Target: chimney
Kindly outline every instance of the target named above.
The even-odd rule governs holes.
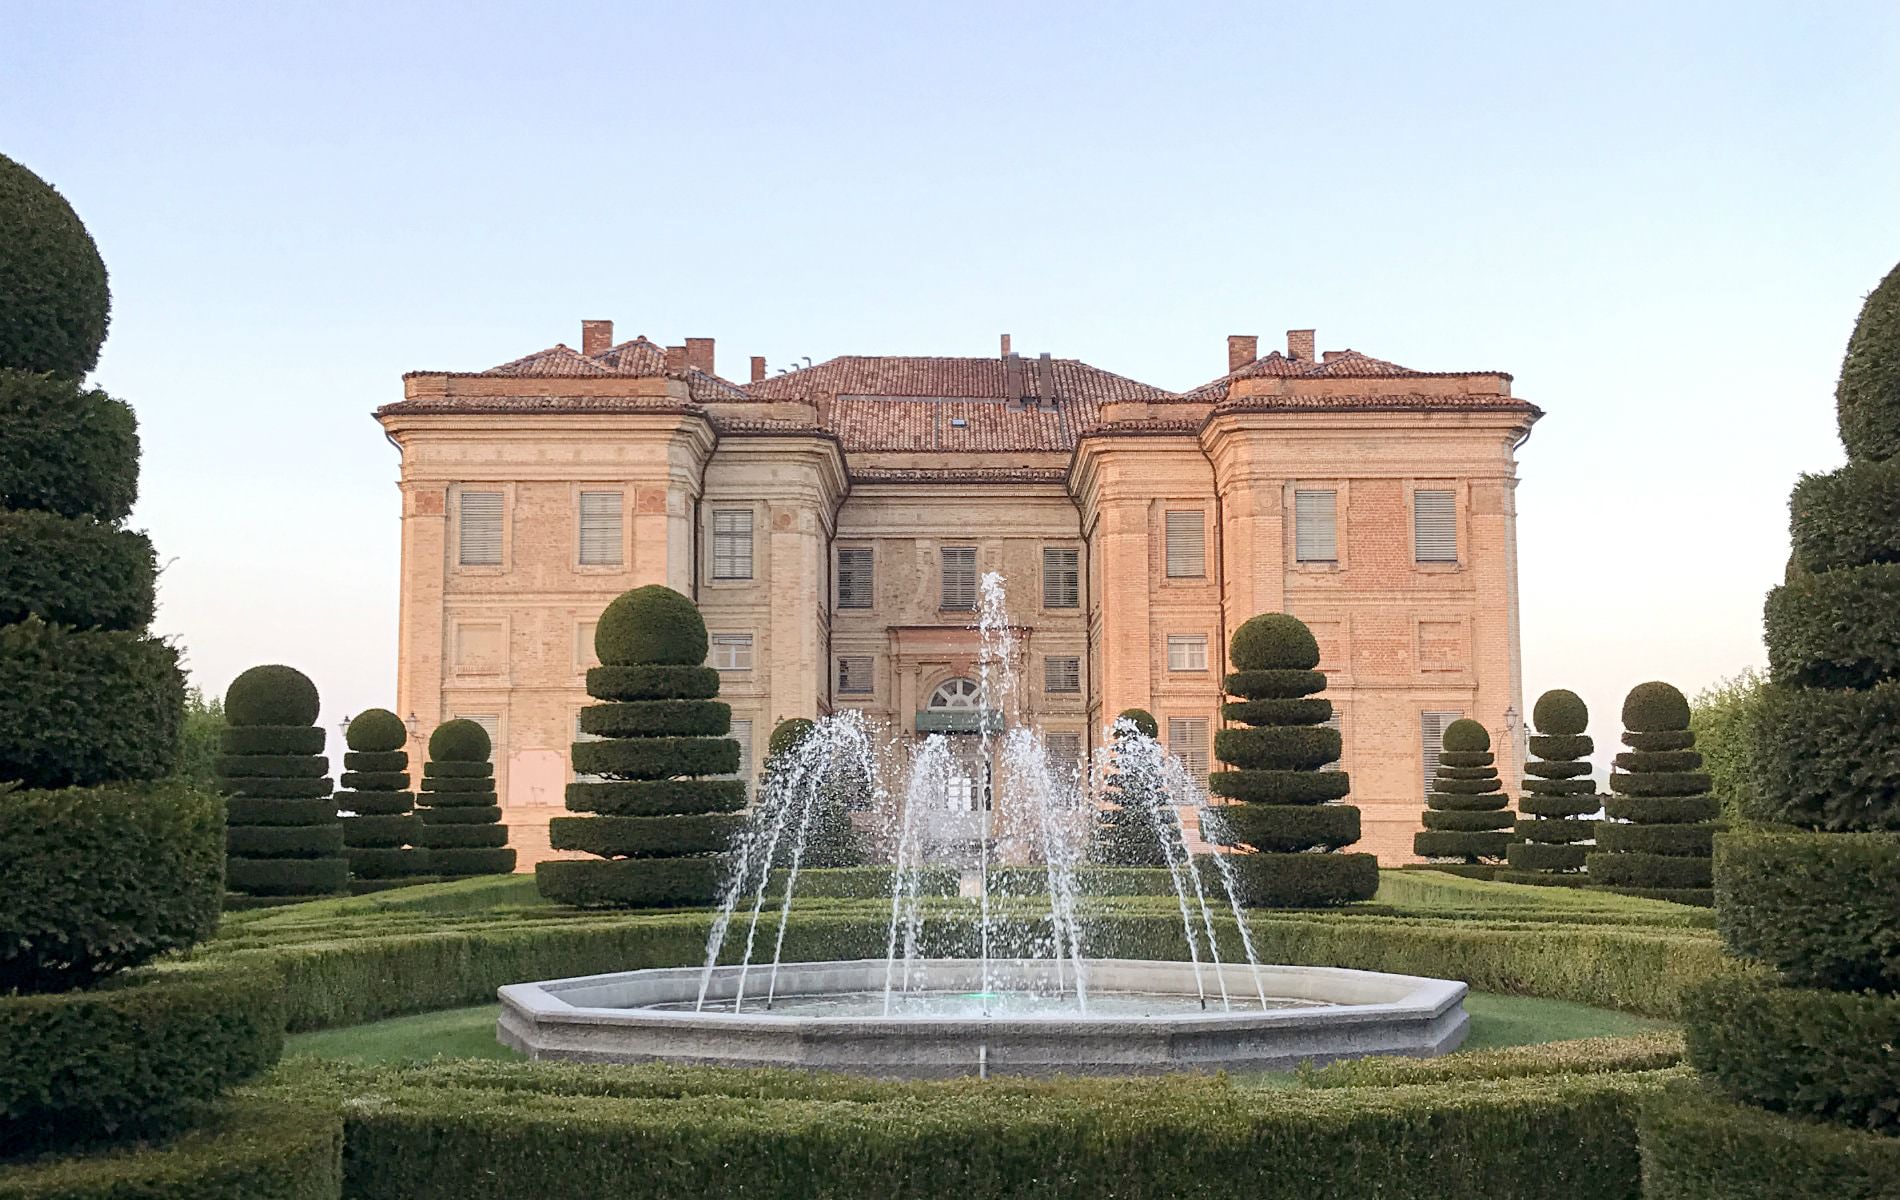
[[[1232,373],[1258,359],[1257,349],[1258,339],[1256,335],[1229,335],[1227,339],[1228,347],[1228,372]]]
[[[714,374],[714,338],[694,338],[690,337],[685,340],[686,357],[687,365],[707,374]]]
[[[668,375],[677,375],[687,367],[687,348],[683,346],[668,346],[665,350],[664,369]]]
[[[1004,397],[1008,402],[1020,404],[1024,391],[1021,357],[1012,352],[1003,356],[1004,374]]]
[[[1038,370],[1040,400],[1053,407],[1057,400],[1055,379],[1051,353],[1044,352],[1039,355]]]
[[[766,379],[766,359],[762,356],[752,356],[750,360],[750,382],[756,383]]]
[[[1012,352],[1011,341],[1011,335],[1007,333],[1002,333],[1000,341],[1000,356],[1005,358],[1009,357]]]
[[[1315,361],[1315,329],[1287,330],[1288,357],[1300,361],[1309,363]]]
[[[604,352],[613,346],[613,322],[609,320],[583,320],[581,324],[581,354],[591,357]]]

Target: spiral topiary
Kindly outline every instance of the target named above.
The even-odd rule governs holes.
[[[420,828],[417,840],[427,873],[445,879],[510,873],[516,868],[517,852],[509,846],[509,828],[501,823],[502,813],[495,788],[491,738],[478,722],[458,717],[438,725],[429,738],[430,761],[425,766],[416,815]]]
[[[602,664],[587,672],[587,691],[599,702],[581,711],[580,729],[595,739],[572,744],[572,768],[588,778],[567,786],[567,809],[585,816],[555,817],[548,826],[552,848],[590,853],[593,859],[544,862],[536,866],[540,894],[555,902],[594,907],[650,907],[711,904],[718,892],[731,839],[743,826],[747,791],[744,779],[707,777],[736,775],[741,769],[739,744],[728,736],[731,708],[718,700],[719,673],[703,664],[708,644],[704,623],[690,600],[669,588],[650,586],[628,591],[609,605],[597,626],[596,645]]]
[[[1582,868],[1600,822],[1588,819],[1602,808],[1588,758],[1595,746],[1585,731],[1588,727],[1588,710],[1581,698],[1569,690],[1557,689],[1544,693],[1533,706],[1534,733],[1528,741],[1532,759],[1524,765],[1526,777],[1518,806],[1524,817],[1515,823],[1515,840],[1507,848],[1508,871],[1498,874],[1499,880],[1518,883],[1576,885],[1583,882]]]
[[[342,818],[343,841],[352,877],[359,881],[407,881],[428,872],[426,855],[420,848],[420,825],[414,813],[414,794],[410,791],[409,756],[404,748],[408,738],[406,726],[394,712],[376,707],[357,715],[347,727],[342,789],[334,797]]]
[[[1338,803],[1351,789],[1346,772],[1321,770],[1341,756],[1340,733],[1325,725],[1333,713],[1330,701],[1314,698],[1325,686],[1317,643],[1302,621],[1281,612],[1252,617],[1236,630],[1230,642],[1230,658],[1237,670],[1225,680],[1226,691],[1242,700],[1222,706],[1225,718],[1241,727],[1221,729],[1215,737],[1215,757],[1232,768],[1209,775],[1208,791],[1226,801],[1203,820],[1203,834],[1216,844],[1251,849],[1231,859],[1236,880],[1248,904],[1259,907],[1313,907],[1369,899],[1378,887],[1377,860],[1370,854],[1307,853],[1314,850],[1335,851],[1359,840],[1359,809]]]
[[[1649,681],[1631,690],[1623,706],[1624,743],[1631,748],[1615,757],[1606,814],[1612,819],[1595,824],[1596,848],[1585,856],[1591,887],[1703,906],[1712,903],[1710,861],[1719,802],[1710,794],[1710,779],[1694,746],[1689,704],[1682,693],[1669,684]]]
[[[1414,853],[1421,858],[1458,861],[1470,866],[1505,858],[1513,819],[1494,764],[1489,733],[1478,721],[1461,718],[1450,723],[1443,732],[1439,764],[1423,818],[1424,829],[1414,836]]]
[[[316,724],[320,704],[315,685],[300,670],[274,663],[248,669],[231,682],[223,701],[227,725],[222,731],[218,772],[227,795],[227,888],[236,894],[280,900],[341,893],[347,889],[349,866],[323,750],[326,732]]]
[[[1142,708],[1130,708],[1120,713],[1110,729],[1103,789],[1106,806],[1098,809],[1092,833],[1090,859],[1107,866],[1154,867],[1170,865],[1169,848],[1155,828],[1157,807],[1166,803],[1165,787],[1161,774],[1161,755],[1154,743],[1160,729],[1153,715]],[[1171,823],[1173,816],[1161,814]]]

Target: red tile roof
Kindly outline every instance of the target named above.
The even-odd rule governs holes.
[[[1008,397],[1006,360],[997,357],[841,356],[799,371],[789,372],[747,386],[748,395],[762,399],[789,399],[843,396],[951,399],[1003,399]],[[1051,359],[1057,399],[1099,403],[1122,400],[1166,400],[1172,393],[1072,359]],[[1025,396],[1044,398],[1039,359],[1020,357],[1022,389]]]
[[[1203,401],[1220,400],[1228,394],[1230,384],[1237,380],[1262,377],[1302,379],[1360,378],[1440,378],[1479,374],[1495,374],[1509,380],[1509,373],[1480,371],[1446,372],[1417,371],[1349,349],[1341,351],[1327,351],[1318,362],[1290,358],[1276,350],[1224,376],[1182,394],[1185,399]]]
[[[1078,400],[1025,408],[1000,399],[896,399],[878,396],[841,395],[830,407],[830,425],[848,451],[1065,451],[1073,448],[1079,428],[1095,422],[1099,409],[1093,402]]]

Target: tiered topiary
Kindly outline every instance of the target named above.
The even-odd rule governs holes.
[[[453,719],[438,726],[429,739],[430,760],[425,766],[417,814],[421,826],[418,840],[428,873],[446,879],[513,872],[517,861],[516,851],[508,847],[509,829],[500,823],[502,815],[494,785],[491,738],[479,723],[465,719]]]
[[[1847,466],[1797,483],[1792,503],[1794,570],[1767,600],[1767,643],[1771,678],[1749,732],[1751,781],[1740,810],[1764,828],[1719,836],[1714,865],[1717,928],[1728,949],[1770,969],[1766,975],[1736,978],[1689,997],[1683,1015],[1689,1060],[1702,1075],[1702,1085],[1682,1085],[1649,1110],[1642,1131],[1647,1195],[1669,1198],[1892,1197],[1900,1194],[1900,860],[1900,267],[1870,294],[1848,347],[1837,392]]]
[[[664,586],[652,585],[626,592],[607,606],[596,627],[596,652],[601,664],[587,672],[587,693],[601,702],[581,711],[581,730],[598,738],[572,745],[573,769],[596,779],[567,786],[567,808],[589,816],[557,817],[550,822],[550,842],[554,849],[583,851],[598,858],[538,863],[537,887],[548,900],[575,905],[641,907],[712,904],[726,869],[725,851],[744,823],[745,781],[725,777],[740,771],[738,742],[724,736],[730,728],[730,706],[718,701],[719,673],[704,664],[709,644],[704,623],[690,599]]]
[[[1231,860],[1245,903],[1258,907],[1312,907],[1369,899],[1378,888],[1377,860],[1371,855],[1329,853],[1359,840],[1360,810],[1338,803],[1351,789],[1347,772],[1321,770],[1341,756],[1341,734],[1325,724],[1333,714],[1330,702],[1314,697],[1325,688],[1317,642],[1304,623],[1285,613],[1269,613],[1249,618],[1232,635],[1229,658],[1237,670],[1226,678],[1225,690],[1242,701],[1223,705],[1224,718],[1242,727],[1221,729],[1215,737],[1215,757],[1232,768],[1209,775],[1209,793],[1227,800],[1204,824],[1211,839],[1223,845],[1252,848]]]
[[[1585,856],[1591,887],[1650,898],[1706,906],[1712,903],[1710,861],[1718,805],[1689,728],[1690,706],[1681,692],[1665,682],[1647,682],[1632,689],[1623,705],[1624,743],[1632,749],[1616,755],[1606,813],[1612,819],[1595,823],[1596,848]]]
[[[347,890],[349,866],[323,748],[326,732],[316,724],[320,707],[317,689],[308,677],[292,667],[272,664],[250,668],[232,682],[223,701],[227,726],[222,732],[218,771],[228,797],[227,886],[235,894],[273,901],[335,894]]]
[[[334,795],[338,810],[350,814],[341,819],[345,854],[349,862],[353,891],[361,892],[412,881],[427,871],[426,856],[418,849],[420,826],[414,814],[414,795],[410,787],[407,727],[393,711],[377,708],[360,713],[347,727],[342,789]]]
[[[1169,866],[1169,857],[1154,828],[1153,811],[1157,803],[1165,803],[1163,784],[1155,769],[1159,764],[1159,756],[1124,752],[1123,741],[1134,736],[1157,739],[1159,728],[1155,717],[1145,709],[1131,708],[1120,713],[1111,729],[1104,791],[1108,806],[1097,811],[1090,857],[1103,865],[1133,867]]]
[[[1515,824],[1516,839],[1507,849],[1509,870],[1498,874],[1499,881],[1574,886],[1584,883],[1582,869],[1600,821],[1582,819],[1596,814],[1602,807],[1588,758],[1595,746],[1587,733],[1589,714],[1584,701],[1571,691],[1558,689],[1545,692],[1533,706],[1532,723],[1537,732],[1528,739],[1532,758],[1525,766],[1526,776],[1518,806],[1524,817]]]
[[[1476,720],[1461,718],[1450,723],[1443,732],[1439,764],[1423,818],[1424,829],[1414,836],[1414,853],[1422,858],[1451,860],[1471,867],[1504,859],[1514,818],[1509,809],[1509,797],[1502,792],[1488,731]]]
[[[801,868],[836,868],[864,866],[869,853],[863,836],[851,820],[853,804],[868,798],[870,780],[863,778],[859,765],[835,754],[829,761],[815,765],[822,771],[799,858]],[[768,740],[762,785],[767,790],[774,788],[817,729],[816,723],[806,718],[790,718],[779,723]],[[789,866],[795,852],[795,839],[789,836],[782,841],[777,855],[778,865]],[[794,812],[788,832],[805,820],[802,812]]]
[[[203,1102],[274,1062],[281,1050],[285,1020],[280,981],[267,974],[138,970],[146,963],[208,937],[217,929],[223,885],[224,806],[215,791],[166,777],[178,753],[185,691],[175,651],[146,631],[154,608],[154,550],[144,535],[121,527],[137,493],[139,443],[131,409],[80,382],[97,360],[108,322],[106,270],[86,229],[56,190],[9,158],[0,157],[0,1159],[44,1155],[44,1176],[69,1181],[84,1165],[49,1155],[53,1150],[160,1134],[203,1115]],[[78,1195],[71,1187],[22,1180],[20,1195]],[[169,1194],[193,1194],[189,1178],[173,1178]]]

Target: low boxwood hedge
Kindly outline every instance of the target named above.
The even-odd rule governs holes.
[[[1706,908],[1713,905],[1713,889],[1709,887],[1614,886],[1599,884],[1590,884],[1594,889],[1608,893]]]
[[[1385,1056],[1345,1060],[1298,1072],[1300,1086],[1310,1088],[1385,1086],[1446,1081],[1665,1070],[1679,1066],[1684,1058],[1684,1041],[1680,1031],[1668,1030],[1632,1035],[1563,1040],[1484,1051],[1467,1051],[1444,1057],[1425,1059]]]
[[[1861,691],[1798,689],[1769,684],[1759,692],[1749,740],[1749,768],[1752,787],[1741,795],[1741,812],[1754,821],[1837,831],[1900,831],[1900,740],[1891,735],[1900,725],[1900,680],[1890,680]]]
[[[1831,1200],[1900,1200],[1900,1139],[1782,1116],[1732,1102],[1704,1084],[1687,1080],[1670,1086],[1644,1106],[1640,1117],[1644,1200],[1790,1200],[1797,1197]]]
[[[749,820],[744,814],[707,814],[692,816],[658,816],[654,817],[598,816],[554,817],[549,822],[550,845],[552,849],[579,851],[603,857],[644,857],[724,853]]]
[[[1777,967],[1792,983],[1812,987],[1900,992],[1900,843],[1900,834],[1842,834],[1729,832],[1716,839],[1715,882],[1718,930],[1730,950]]]

